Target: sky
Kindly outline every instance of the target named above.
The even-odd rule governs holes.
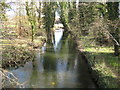
[[[6,0],[6,3],[9,3],[11,7],[11,9],[7,9],[6,12],[6,13],[9,18],[13,17],[20,12],[18,12],[20,7],[21,9],[22,7],[22,13],[21,11],[22,15],[25,15],[26,14],[25,7],[24,5],[23,6],[19,4],[24,4],[25,4],[26,1],[30,2],[32,0]],[[36,3],[38,7],[39,4],[40,3]],[[34,0],[37,2],[39,0]],[[12,3],[11,4],[11,2],[12,2]]]
[[[114,1],[114,2],[120,2],[120,0],[35,0],[35,1],[44,1],[44,2],[48,2],[51,1],[51,2],[56,2],[56,1],[64,2],[64,1],[69,2],[69,1],[79,1],[79,2],[104,2],[107,1],[108,2],[108,1],[111,2],[112,1],[112,2]],[[9,2],[9,1],[13,1],[14,3],[15,1],[20,1],[21,2],[21,1],[24,2],[24,1],[31,1],[31,0],[4,0],[5,1]],[[33,2],[34,0],[32,0]],[[3,0],[2,0],[3,1]]]

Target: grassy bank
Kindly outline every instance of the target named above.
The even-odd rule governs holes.
[[[16,68],[22,65],[23,65],[28,61],[30,61],[34,59],[34,55],[33,51],[30,50],[23,47],[8,46],[7,48],[6,46],[2,53],[2,66],[3,68],[14,67]]]
[[[34,40],[35,41],[31,42],[31,29],[29,25],[27,23],[25,26],[22,24],[24,27],[23,29],[19,29],[18,26],[14,25],[14,22],[10,23],[5,22],[6,26],[5,24],[1,29],[0,34],[1,32],[0,37],[0,49],[1,53],[0,60],[0,76],[2,76],[2,80],[1,82],[2,88],[17,88],[15,87],[20,88],[24,87],[23,86],[23,84],[18,81],[17,77],[15,77],[11,72],[10,73],[8,69],[11,68],[15,69],[21,67],[22,65],[23,67],[26,62],[34,60],[35,57],[34,52],[37,50],[41,51],[40,47],[41,48],[45,41],[46,37],[44,32],[45,30],[36,28],[38,29],[35,32]],[[21,31],[21,35],[20,33]]]
[[[120,69],[119,70],[120,66],[119,56],[114,56],[114,54],[113,47],[101,46],[97,45],[91,41],[86,38],[87,39],[82,39],[76,43],[78,43],[78,46],[79,50],[83,52],[87,59],[90,66],[92,70],[92,75],[95,80],[99,86],[99,87],[104,88],[120,88],[120,73],[119,75]],[[94,75],[95,74],[97,75]]]
[[[7,31],[5,30],[4,30],[0,33],[2,33],[0,37],[0,41],[1,41],[0,45],[1,55],[2,59],[1,57],[0,63],[1,67],[6,68],[10,67],[14,67],[16,68],[20,66],[25,64],[28,61],[30,61],[34,59],[34,51],[36,50],[40,50],[40,49],[42,46],[45,40],[45,38],[44,33],[39,31],[39,35],[37,35],[34,37],[34,41],[32,43],[31,40],[31,36],[25,36],[27,37],[19,36],[16,31],[12,30]]]

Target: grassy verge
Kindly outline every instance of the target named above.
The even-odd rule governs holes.
[[[87,44],[91,41],[86,41],[89,39],[83,39],[85,40],[80,40],[82,41],[78,42],[79,49],[83,51],[85,55],[92,70],[92,71],[96,72],[91,74],[97,74],[98,77],[94,77],[95,75],[92,76],[96,79],[98,85],[100,86],[98,87],[107,88],[120,88],[120,73],[119,75],[120,69],[119,70],[120,66],[119,56],[114,56],[113,51],[114,53],[113,48],[114,47],[98,46],[96,45],[92,43],[93,44]],[[81,47],[82,46],[85,46],[83,47],[82,48],[82,50]]]
[[[14,67],[16,68],[20,66],[25,64],[28,61],[30,61],[34,59],[34,51],[36,50],[40,50],[40,49],[42,46],[44,42],[45,38],[45,36],[40,35],[36,35],[34,39],[34,42],[31,42],[31,37],[27,36],[29,37],[19,37],[16,32],[12,33],[11,34],[9,30],[9,32],[4,31],[1,33],[3,33],[0,39],[1,43],[0,41],[0,49],[2,53],[1,52],[2,56],[1,54],[2,58],[2,60],[0,60],[0,63],[1,67],[6,68],[10,67]]]
[[[4,68],[11,67],[15,67],[16,68],[22,65],[23,65],[28,61],[30,61],[34,59],[34,53],[30,50],[23,47],[8,46],[7,48],[6,46],[2,53],[2,67]]]
[[[25,28],[25,32],[24,30],[21,34],[21,36],[18,31],[17,26],[13,25],[7,25],[7,27],[2,28],[0,32],[0,52],[1,50],[0,55],[1,53],[0,60],[0,76],[2,76],[2,80],[1,82],[2,88],[23,88],[23,84],[21,83],[19,83],[18,79],[10,72],[8,72],[10,71],[6,69],[9,69],[11,67],[14,69],[19,68],[17,67],[23,66],[26,62],[34,60],[35,54],[34,56],[34,51],[39,50],[40,52],[40,49],[42,46],[44,42],[46,37],[44,31],[46,30],[39,29],[41,30],[36,30],[35,36],[34,38],[34,42],[31,42],[31,32],[30,34],[31,30],[30,29],[28,24],[27,24],[28,26],[26,27]],[[23,30],[18,30],[21,31]]]

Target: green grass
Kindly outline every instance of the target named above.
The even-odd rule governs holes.
[[[85,47],[84,51],[97,53],[113,53],[114,52],[112,47],[101,47],[95,46],[97,47],[94,46],[92,47]]]
[[[93,70],[93,71],[97,72],[98,76],[99,76],[98,83],[100,87],[107,88],[120,88],[119,84],[117,83],[120,83],[120,77],[118,72],[120,72],[120,59],[119,59],[120,57],[114,55],[114,47],[113,49],[112,45],[106,46],[102,44],[102,46],[96,45],[96,41],[95,41],[94,37],[86,36],[81,36],[80,38],[79,45],[82,46],[82,51],[87,53],[85,53],[87,59]]]
[[[119,76],[117,75],[120,70],[117,69],[120,68],[120,63],[119,65],[120,61],[118,59],[119,57],[118,56],[114,56],[113,52],[114,52],[112,47],[102,47],[98,46],[90,47],[86,46],[88,47],[84,47],[84,51],[89,53],[86,54],[88,60],[89,60],[90,63],[93,69],[93,70],[97,71],[100,76],[98,83],[102,86],[108,88],[117,88],[119,87],[118,85],[118,81],[119,83],[118,78]]]
[[[120,63],[120,61],[118,59],[120,58],[118,56],[114,56],[113,52],[114,53],[113,48],[112,47],[98,47],[96,48],[96,47],[85,47],[85,49],[84,50],[85,52],[88,52],[91,53],[92,56],[91,56],[93,60],[93,57],[95,57],[96,59],[98,59],[98,61],[101,61],[102,58],[102,61],[104,61],[107,65],[109,65],[114,68],[116,71],[119,70],[117,68],[120,68],[120,64],[119,63]],[[100,59],[100,60],[99,60]]]
[[[7,25],[7,27],[12,27],[10,28],[15,27],[16,27],[16,25]]]

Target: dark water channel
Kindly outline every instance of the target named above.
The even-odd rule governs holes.
[[[75,50],[75,47],[74,40],[68,38],[65,40],[61,40],[63,32],[62,30],[56,30],[54,34],[55,37],[54,42],[54,47],[47,51],[44,51],[45,49],[45,47],[41,48],[43,49],[43,52],[41,55],[40,52],[35,52],[36,57],[34,62],[28,62],[23,66],[25,67],[21,67],[15,70],[10,71],[18,78],[19,82],[24,83],[24,87],[27,88],[94,88],[96,87],[89,74],[87,69],[87,65],[85,64],[84,60],[80,54],[79,56],[77,50]]]

